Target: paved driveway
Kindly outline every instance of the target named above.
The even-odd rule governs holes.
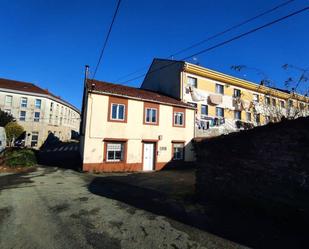
[[[108,189],[99,179],[110,179],[91,175],[83,174],[70,170],[59,169],[54,167],[46,168],[40,167],[37,171],[29,173],[16,175],[10,174],[0,175],[0,249],[15,248],[32,249],[57,248],[61,249],[74,248],[104,248],[108,249],[119,248],[145,249],[164,248],[237,248],[241,246],[193,227],[160,215],[156,212],[151,212],[143,207],[129,204],[113,197],[115,192],[121,192],[124,186],[111,189],[109,184],[109,190],[114,192],[104,195],[104,189]],[[141,198],[137,191],[135,198]],[[143,204],[143,199],[138,201]],[[169,190],[166,191],[168,197]]]

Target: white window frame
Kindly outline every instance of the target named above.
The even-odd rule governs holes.
[[[255,103],[259,103],[259,94],[253,94],[253,100]]]
[[[241,111],[235,110],[234,113],[234,119],[237,120],[241,120],[241,113],[242,115]],[[237,117],[236,113],[239,114],[239,117]]]
[[[202,104],[201,107],[201,115],[204,116],[208,116],[208,105]],[[202,113],[203,107],[206,107],[206,114]]]
[[[19,116],[19,121],[26,121],[26,115],[26,111],[20,111]],[[20,114],[24,113],[25,115],[23,116]]]
[[[111,107],[110,115],[110,119],[113,120],[124,121],[126,117],[125,118],[126,112],[126,106],[125,104],[115,103],[111,103],[110,109]],[[123,116],[122,120],[120,117],[119,119],[119,106],[123,106],[124,107],[123,110]],[[113,118],[113,107],[115,105],[117,106],[116,109],[117,107],[116,112],[116,118]]]
[[[106,161],[109,162],[120,162],[124,161],[124,160],[125,154],[124,156],[125,150],[125,143],[123,142],[106,142]],[[112,150],[110,147],[109,149],[109,145],[120,145],[120,150],[114,150],[116,149]],[[121,157],[120,159],[116,159],[116,151],[121,151]],[[114,159],[109,159],[108,155],[109,153],[110,152],[114,152]]]
[[[221,94],[224,95],[224,85],[216,83],[215,88],[216,88],[215,91],[217,94]],[[218,90],[220,89],[223,91]]]
[[[267,105],[271,105],[271,98],[269,96],[265,96],[265,104]]]
[[[197,88],[197,78],[191,76],[187,76],[187,85],[192,87]],[[194,82],[194,84],[191,84],[190,80],[193,80]]]
[[[40,112],[34,112],[34,122],[40,122]],[[38,117],[36,117],[36,114],[38,114]]]
[[[41,99],[35,99],[35,108],[37,109],[41,109],[42,101]],[[40,103],[39,105],[37,104]]]
[[[173,158],[171,158],[175,161],[177,161],[184,160],[185,148],[184,143],[173,143]],[[174,150],[176,149],[177,151]],[[179,155],[181,156],[178,156]]]
[[[224,118],[224,113],[224,108],[220,107],[216,107],[216,117],[218,117]],[[222,110],[222,114],[223,114],[222,116],[219,116],[217,110],[220,110],[218,109]]]
[[[33,131],[31,134],[31,145],[30,143],[31,147],[37,147],[39,139],[39,132]],[[34,136],[38,137],[35,139],[33,139]],[[32,144],[35,143],[35,145]]]
[[[5,106],[12,106],[13,102],[13,96],[11,95],[6,95],[5,98]],[[10,101],[7,100],[10,99]]]
[[[28,104],[28,98],[26,97],[21,97],[20,106],[22,108],[27,108]]]
[[[236,88],[234,88],[233,91],[233,97],[236,98],[240,98],[241,96],[241,90]],[[239,97],[238,95],[239,92]]]
[[[285,108],[285,101],[283,100],[279,100],[280,104],[280,108]]]
[[[157,108],[156,108],[149,107],[145,108],[145,123],[150,124],[157,124],[157,118],[158,112]],[[147,121],[147,118],[148,110],[150,110],[150,114],[149,121]],[[155,111],[155,119],[154,123],[152,120],[153,116],[153,111]]]
[[[184,119],[185,115],[184,117],[184,112],[175,111],[173,116],[174,116],[173,118],[174,126],[178,126],[180,127],[184,126],[184,121],[185,123]],[[182,119],[178,118],[181,116],[182,116]],[[182,120],[182,122],[179,121]]]

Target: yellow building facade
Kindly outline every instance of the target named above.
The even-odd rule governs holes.
[[[193,64],[181,61],[155,59],[152,64],[148,72],[142,85],[142,88],[163,93],[179,99],[184,102],[194,105],[197,109],[195,127],[195,136],[214,136],[266,124],[269,122],[275,122],[280,121],[283,117],[288,118],[296,118],[309,115],[309,98],[298,94],[261,85],[218,72]]]

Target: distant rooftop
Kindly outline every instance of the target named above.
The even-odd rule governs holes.
[[[19,91],[36,94],[41,94],[49,96],[57,99],[72,107],[74,109],[79,112],[78,108],[74,107],[73,105],[66,101],[60,98],[62,97],[58,96],[57,96],[53,94],[46,89],[43,89],[39,87],[32,83],[24,82],[13,80],[8,79],[0,78],[0,88],[5,89]]]

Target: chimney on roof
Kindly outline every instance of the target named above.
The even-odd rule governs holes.
[[[89,76],[89,65],[85,65],[85,80],[87,80]]]

